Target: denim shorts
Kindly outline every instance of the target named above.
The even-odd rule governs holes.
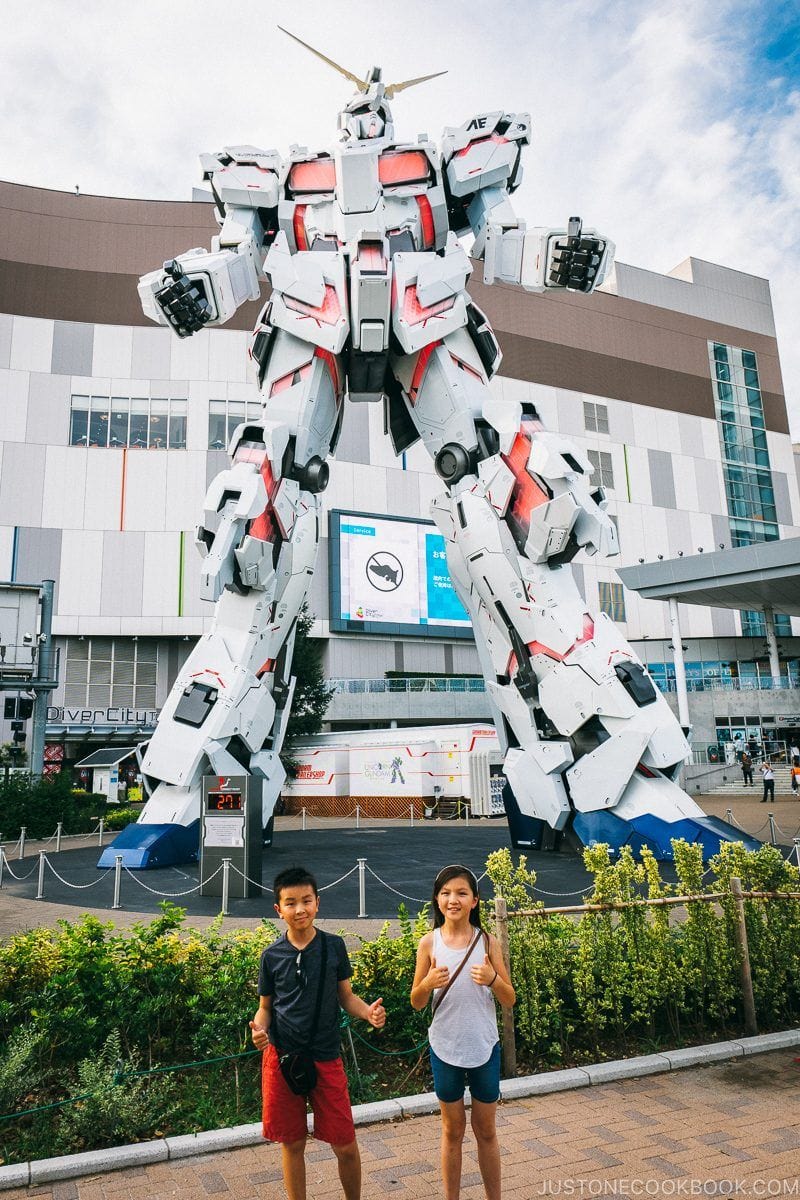
[[[464,1068],[445,1063],[430,1047],[430,1058],[434,1081],[434,1089],[438,1099],[444,1103],[453,1103],[463,1098],[467,1084],[473,1099],[486,1104],[497,1102],[500,1094],[500,1046],[497,1042],[488,1060],[480,1066],[473,1068]]]

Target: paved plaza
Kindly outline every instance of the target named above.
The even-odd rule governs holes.
[[[503,1160],[503,1195],[509,1200],[533,1200],[541,1196],[800,1196],[800,1047],[683,1070],[502,1103],[497,1117]],[[2,1193],[11,1200],[158,1200],[226,1196],[234,1200],[279,1200],[283,1195],[278,1147],[266,1143],[225,1152],[181,1158]],[[439,1118],[430,1114],[359,1129],[364,1171],[363,1200],[430,1200],[441,1195],[438,1173]],[[311,1141],[308,1150],[308,1193],[310,1200],[329,1200],[341,1196],[332,1151]],[[469,1133],[465,1145],[462,1200],[483,1198],[474,1144]]]

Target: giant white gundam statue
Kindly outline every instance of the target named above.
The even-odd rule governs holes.
[[[556,831],[571,829],[579,840],[651,846],[660,857],[669,856],[671,835],[702,841],[710,851],[734,830],[707,817],[675,782],[689,749],[685,735],[642,664],[608,617],[591,609],[579,594],[569,563],[577,553],[615,555],[618,537],[586,455],[567,438],[544,430],[532,405],[504,400],[488,386],[502,359],[494,332],[465,289],[473,267],[458,238],[471,233],[486,284],[499,280],[536,292],[557,288],[589,293],[607,276],[614,249],[607,238],[572,218],[565,228],[525,228],[508,199],[521,181],[521,156],[531,137],[528,113],[481,112],[445,132],[440,146],[423,136],[413,143],[396,138],[388,101],[400,90],[434,76],[385,86],[376,67],[362,80],[325,58],[357,85],[356,93],[339,116],[339,140],[334,149],[316,153],[294,146],[286,159],[275,151],[235,145],[201,159],[221,224],[210,250],[190,249],[141,279],[139,291],[145,314],[181,338],[226,322],[243,302],[256,299],[265,280],[272,289],[251,336],[249,354],[264,406],[261,417],[238,426],[229,445],[232,465],[211,483],[197,540],[205,562],[201,595],[216,604],[214,620],[179,672],[142,763],[151,792],[139,822],[114,849],[134,865],[148,865],[141,847],[169,840],[177,857],[196,841],[202,776],[250,773],[263,779],[264,822],[267,826],[285,778],[280,753],[292,700],[292,651],[297,620],[312,578],[320,534],[320,494],[325,488],[345,402],[383,402],[396,453],[421,438],[445,487],[432,512],[445,539],[450,578],[470,616],[505,758],[505,772],[520,811]]]

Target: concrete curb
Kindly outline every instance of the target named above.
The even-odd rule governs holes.
[[[229,1150],[262,1143],[261,1122],[228,1128],[172,1137],[112,1148],[0,1167],[0,1191],[91,1175],[143,1164]],[[769,1034],[604,1063],[501,1081],[501,1098],[507,1101],[593,1086],[620,1079],[635,1078],[757,1054],[800,1045],[800,1028]],[[353,1107],[354,1125],[360,1126],[433,1113],[439,1108],[434,1092]]]

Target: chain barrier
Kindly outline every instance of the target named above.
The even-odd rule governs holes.
[[[534,893],[538,893],[545,896],[560,898],[579,895],[584,895],[588,892],[592,892],[592,885],[590,884],[580,889],[576,889],[571,891],[559,892],[549,891],[539,887],[538,885],[534,885],[533,889]]]
[[[205,877],[202,882],[191,888],[178,892],[165,892],[154,889],[144,883],[128,868],[123,864],[122,869],[142,888],[152,894],[169,898],[176,898],[185,896],[195,892],[199,891],[200,887],[214,879],[223,869],[222,863],[212,875]]]
[[[71,883],[62,877],[52,865],[46,855],[43,855],[45,863],[52,873],[63,885],[76,890],[83,890],[90,888],[103,881],[114,868],[107,868],[96,878],[90,882],[85,884],[79,884]]]
[[[363,1036],[353,1025],[351,1020],[348,1016],[344,1015],[340,1023],[341,1028],[348,1030],[350,1034],[369,1047],[372,1052],[381,1057],[401,1057],[416,1054],[423,1050],[428,1043],[428,1036],[426,1035],[423,1041],[416,1046],[408,1050],[388,1051],[380,1050],[374,1045],[372,1040]]]
[[[378,882],[388,890],[404,899],[409,900],[415,903],[424,904],[428,902],[406,894],[394,888],[379,877],[373,869],[365,862],[366,869]]]
[[[34,872],[38,870],[38,858],[31,870],[22,875],[17,875],[12,868],[4,850],[2,852],[4,863],[4,870],[7,870],[12,877],[13,878],[18,881],[23,881],[29,878]]]
[[[118,1063],[112,1082],[114,1086],[120,1086],[128,1079],[139,1078],[162,1073],[189,1069],[252,1056],[263,1052],[255,1049],[233,1054],[185,1063],[164,1066],[134,1071],[124,1072]],[[84,1101],[95,1097],[98,1093],[90,1092],[80,1096],[58,1101],[13,1113],[0,1115],[0,1121],[13,1120]]]
[[[320,892],[333,888],[353,874],[358,870],[358,864],[356,863],[351,869],[338,879],[324,886],[319,889]]]

